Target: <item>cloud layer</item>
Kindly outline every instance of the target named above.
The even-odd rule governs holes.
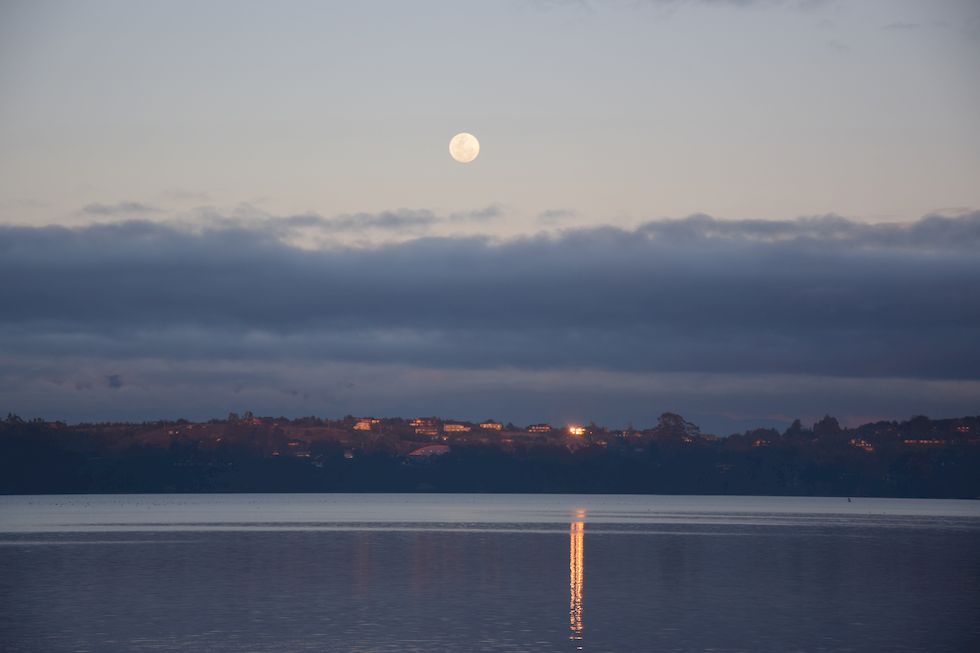
[[[767,375],[976,382],[980,371],[980,212],[958,217],[929,216],[911,224],[866,224],[834,216],[782,221],[723,221],[704,216],[648,222],[631,231],[606,226],[496,242],[485,238],[423,238],[372,248],[301,249],[283,241],[290,225],[269,220],[246,227],[233,219],[195,232],[175,225],[138,221],[70,228],[0,227],[0,349],[20,360],[39,362],[82,357],[108,365],[99,384],[118,392],[128,389],[125,362],[150,359],[185,365],[207,362],[249,367],[303,365],[394,365],[406,369],[530,373],[678,374]],[[329,226],[383,224],[432,215],[420,212],[336,218]]]

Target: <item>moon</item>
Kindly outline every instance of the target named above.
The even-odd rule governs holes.
[[[463,132],[455,135],[451,140],[449,144],[449,151],[452,158],[459,163],[468,163],[477,158],[480,150],[480,145],[478,139],[470,133]]]

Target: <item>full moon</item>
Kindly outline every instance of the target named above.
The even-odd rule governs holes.
[[[465,133],[459,133],[452,138],[449,145],[449,151],[452,158],[456,161],[462,163],[468,163],[473,161],[478,156],[480,149],[479,140],[471,134]]]

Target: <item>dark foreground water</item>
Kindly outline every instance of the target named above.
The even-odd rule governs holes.
[[[411,495],[201,495],[183,496],[0,497],[0,651],[576,651],[980,651],[980,506],[979,502],[784,498]]]

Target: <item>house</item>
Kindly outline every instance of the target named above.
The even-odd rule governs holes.
[[[874,452],[874,447],[871,443],[866,440],[862,438],[851,438],[849,442],[851,446],[861,449],[869,453]]]
[[[447,423],[443,425],[443,430],[448,433],[454,433],[467,432],[471,431],[471,427],[463,424],[453,423]]]
[[[553,430],[552,426],[546,423],[541,423],[539,424],[533,424],[527,427],[527,431],[530,433],[549,433]]]
[[[502,424],[491,419],[490,419],[483,422],[479,425],[481,429],[485,430],[498,431],[502,430],[503,426]]]

